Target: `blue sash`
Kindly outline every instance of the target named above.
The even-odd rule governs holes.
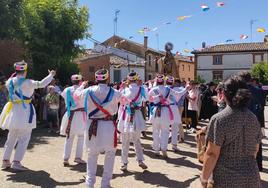
[[[157,102],[159,103],[150,103],[149,108],[149,109],[151,116],[153,113],[153,109],[156,107],[161,107],[162,106],[161,102]],[[169,89],[171,88],[166,87],[167,89],[166,90],[166,94],[165,99],[167,99],[169,95],[171,90]],[[153,93],[158,94],[156,92]]]
[[[67,104],[66,103],[67,109],[67,113],[69,118],[71,114],[71,107],[75,108],[76,106],[76,105],[73,98],[71,94],[71,90],[69,87],[66,92]]]
[[[110,87],[110,89],[106,97],[103,102],[102,102],[97,98],[93,92],[88,91],[86,99],[86,103],[89,95],[93,101],[94,100],[97,104],[99,104],[100,106],[104,106],[107,102],[108,103],[113,99],[114,93],[114,89]],[[89,118],[93,116],[98,112],[99,112],[99,110],[97,107],[95,110],[91,111],[88,115]]]
[[[129,114],[133,113],[131,111],[131,107],[134,107],[135,108],[139,106],[139,104],[140,106],[142,102],[139,100],[131,102],[131,104],[130,105],[126,105],[126,112]],[[144,87],[141,86],[140,90],[140,94],[138,95],[141,95],[141,100],[142,98],[146,99]],[[138,97],[139,99],[139,96]]]
[[[32,123],[34,114],[34,107],[32,103],[29,104],[30,108],[30,114],[29,118],[28,123]],[[20,95],[16,90],[15,93],[21,100],[31,100],[32,98],[31,97],[27,97],[23,95]],[[26,104],[24,103],[23,103],[24,105]],[[27,108],[26,105],[25,107]]]

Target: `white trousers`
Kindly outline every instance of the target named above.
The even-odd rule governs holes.
[[[175,123],[171,125],[171,143],[172,145],[176,145],[177,147],[178,138],[179,124]]]
[[[10,160],[12,152],[16,143],[18,143],[17,144],[14,156],[14,161],[22,161],[23,158],[28,146],[30,140],[32,129],[29,129],[25,130],[9,130],[8,136],[5,145],[4,149],[3,160]]]
[[[115,153],[115,149],[110,151],[105,151],[104,169],[103,171],[101,185],[102,188],[106,188],[109,187],[110,183],[110,181],[112,178],[114,165]],[[96,181],[97,164],[99,152],[95,152],[91,150],[90,150],[88,154],[87,168],[87,172],[86,183],[88,187],[93,187]]]
[[[157,123],[153,123],[153,148],[155,151],[159,151],[161,147],[162,152],[163,151],[166,151],[168,146],[169,130],[169,125],[165,125]]]
[[[64,160],[68,160],[70,157],[72,149],[74,139],[76,135],[70,135],[70,137],[68,138],[66,137],[64,148],[64,154],[63,156]],[[77,142],[76,153],[75,158],[79,158],[82,159],[83,152],[84,138],[84,134],[80,135],[77,135]]]
[[[122,146],[121,159],[121,163],[124,164],[128,164],[128,160],[129,146],[131,141],[133,142],[135,149],[135,151],[138,163],[140,161],[144,161],[143,153],[143,149],[141,145],[140,138],[141,131],[136,131],[131,133],[130,132],[122,133],[121,132],[122,138]]]

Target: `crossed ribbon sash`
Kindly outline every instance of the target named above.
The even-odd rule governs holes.
[[[127,119],[126,118],[126,113],[127,111],[130,115],[130,122],[133,122],[135,111],[136,110],[140,109],[140,106],[139,108],[137,102],[140,96],[142,91],[142,87],[140,87],[135,97],[130,103],[130,104],[125,106],[123,113],[123,120]]]
[[[88,94],[90,97],[92,101],[97,108],[88,114],[90,120],[91,119],[92,119],[92,123],[91,124],[88,132],[89,140],[91,140],[92,135],[97,136],[98,121],[100,120],[107,121],[113,121],[114,129],[115,127],[114,134],[114,147],[118,146],[117,145],[117,130],[116,123],[115,119],[111,113],[103,107],[105,104],[109,103],[113,99],[114,91],[111,87],[104,101],[102,102],[95,96],[93,92],[89,92]],[[100,111],[106,115],[106,117],[104,118],[90,118],[93,116]]]
[[[168,108],[170,120],[174,120],[174,115],[171,108],[169,103],[168,102],[167,98],[169,97],[170,93],[170,88],[167,88],[167,92],[166,96],[161,98],[159,103],[155,103],[157,104],[153,103],[152,102],[151,107],[155,107],[156,108],[155,115],[157,117],[161,117],[161,109],[162,107],[166,107]]]

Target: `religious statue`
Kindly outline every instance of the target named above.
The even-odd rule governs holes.
[[[165,49],[166,53],[164,57],[160,58],[157,63],[160,65],[160,73],[166,75],[171,75],[176,78],[179,78],[179,74],[177,70],[177,67],[175,59],[172,53],[173,45],[172,43],[168,42],[167,44],[166,42]]]

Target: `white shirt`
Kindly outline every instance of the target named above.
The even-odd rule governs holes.
[[[141,92],[138,98],[135,102],[140,104],[137,106],[142,106],[142,102],[144,102],[148,100],[148,95],[146,87],[145,89],[143,86],[139,86],[135,83],[133,83],[129,85],[130,86],[126,88],[121,92],[123,96],[124,97],[131,101],[136,97],[139,91],[140,87],[143,87],[143,88],[141,89],[143,89],[145,93],[143,94],[145,94],[144,99],[141,95]]]
[[[63,92],[62,91],[61,95],[64,99],[65,103],[66,106],[67,104],[67,90],[70,89],[71,95],[73,97],[75,104],[75,108],[71,107],[71,111],[72,110],[80,108],[83,108],[84,106],[84,101],[78,99],[74,97],[74,94],[75,90],[79,88],[79,86],[77,85],[73,85],[75,86],[72,86],[65,88]]]
[[[79,97],[82,101],[84,101],[88,92],[93,92],[94,95],[102,102],[104,101],[110,89],[110,87],[105,84],[97,84],[99,85],[88,87],[90,88],[84,89],[83,90],[83,85],[78,88],[74,93],[75,97]],[[120,100],[121,97],[121,93],[119,91],[112,88],[114,91],[114,95],[111,101],[108,103],[103,104],[102,107],[106,110],[112,115],[114,115],[117,113],[118,109],[118,104]],[[89,113],[96,109],[97,108],[91,99],[89,95],[88,97],[87,103],[88,113]],[[103,118],[107,116],[106,114],[99,110],[92,118]]]
[[[195,100],[193,100],[189,99],[188,106],[188,110],[198,111],[198,105],[199,93],[198,89],[191,89],[189,92],[189,97],[191,98],[195,98]]]

